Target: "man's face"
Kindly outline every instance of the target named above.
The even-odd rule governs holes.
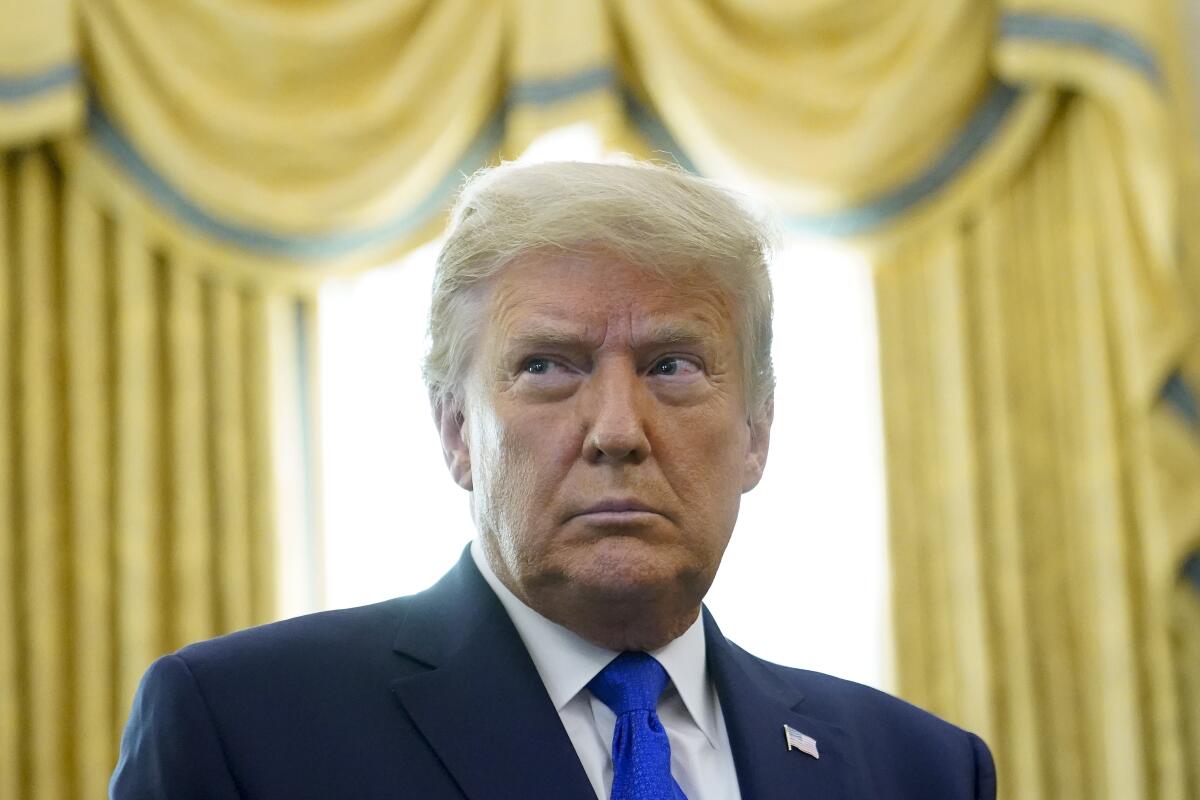
[[[484,323],[459,418],[444,412],[438,418],[453,474],[472,494],[473,512],[488,558],[501,580],[530,607],[597,643],[617,649],[652,649],[679,635],[692,622],[713,579],[735,523],[741,494],[758,483],[766,457],[770,419],[748,420],[733,306],[716,288],[685,287],[599,254],[585,257],[532,257],[508,267],[488,288],[481,307]]]

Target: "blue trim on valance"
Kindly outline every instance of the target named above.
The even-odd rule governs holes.
[[[1200,405],[1193,390],[1184,379],[1180,372],[1170,374],[1164,383],[1160,393],[1161,398],[1171,406],[1173,410],[1200,435]]]
[[[1002,38],[1024,38],[1087,48],[1124,62],[1143,74],[1152,83],[1161,87],[1164,81],[1161,69],[1153,52],[1130,33],[1089,19],[1055,16],[1032,13],[1014,13],[1002,16],[999,23],[999,32]]]
[[[656,115],[629,90],[624,90],[623,97],[626,114],[640,131],[653,153],[665,155],[683,169],[694,174],[699,174],[699,170]]]
[[[93,139],[161,206],[189,225],[213,238],[250,250],[275,256],[307,260],[316,260],[344,255],[366,246],[397,239],[419,228],[444,207],[454,195],[464,178],[486,163],[499,146],[502,134],[502,120],[497,114],[479,133],[455,166],[421,202],[394,220],[366,230],[313,235],[287,235],[270,232],[221,218],[209,213],[184,195],[148,164],[96,103],[89,103],[88,127]]]
[[[790,228],[800,233],[833,236],[855,235],[876,227],[908,210],[947,186],[995,136],[1023,93],[1020,88],[994,81],[985,100],[976,110],[950,146],[922,173],[913,179],[867,203],[842,211],[828,214],[795,216],[787,221]]]
[[[611,66],[598,66],[559,78],[531,80],[515,84],[510,88],[506,97],[506,105],[529,105],[542,106],[551,105],[576,98],[599,90],[615,90],[617,83],[616,71]]]
[[[54,91],[79,81],[81,76],[79,63],[71,62],[54,66],[41,72],[30,75],[18,76],[0,74],[0,102],[19,102],[26,101],[38,95]]]
[[[1184,562],[1180,571],[1181,577],[1198,593],[1200,593],[1200,551],[1190,555]]]

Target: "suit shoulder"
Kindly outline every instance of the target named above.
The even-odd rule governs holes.
[[[837,725],[855,741],[864,763],[871,763],[876,797],[887,786],[896,785],[912,775],[922,776],[922,780],[941,782],[938,796],[994,799],[996,791],[995,767],[990,751],[981,738],[908,702],[875,688],[822,673],[787,667],[756,659],[764,668],[802,694],[803,699],[795,711]]]
[[[233,667],[244,669],[256,667],[273,668],[300,658],[307,663],[324,659],[341,659],[360,651],[389,651],[392,637],[405,614],[410,598],[402,597],[364,606],[313,613],[264,624],[188,645],[173,653],[194,672],[201,673]]]
[[[924,742],[930,749],[941,750],[951,749],[967,753],[975,749],[975,741],[986,751],[986,747],[977,736],[907,701],[873,687],[823,673],[780,665],[746,654],[763,668],[804,695],[800,712],[828,720],[852,731],[862,740],[885,739],[892,741]]]
[[[769,671],[804,694],[806,711],[822,717],[819,712],[829,712],[838,716],[849,715],[850,720],[868,719],[877,722],[881,719],[908,727],[954,735],[965,735],[966,731],[909,702],[874,687],[820,672],[783,666],[756,658]]]

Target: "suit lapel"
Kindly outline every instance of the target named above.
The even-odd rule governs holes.
[[[725,640],[706,608],[704,614],[709,673],[716,686],[733,754],[743,800],[779,800],[808,797],[824,800],[850,800],[863,796],[848,734],[837,726],[802,714],[804,697],[800,691],[774,674],[759,661]],[[816,740],[820,759],[786,747],[784,724]]]
[[[392,691],[466,796],[473,799],[534,797],[595,798],[593,791],[572,744],[517,631],[466,552],[454,570],[435,587],[415,598],[396,639],[396,651],[433,668],[393,681]]]
[[[437,586],[413,598],[394,642],[397,653],[428,668],[394,681],[392,691],[467,798],[594,798],[592,787],[517,631],[466,552],[458,564]],[[727,641],[705,608],[704,614],[708,669],[719,695],[743,800],[782,800],[805,796],[827,800],[858,800],[863,797],[852,744],[842,728],[803,713],[804,695],[756,659]],[[820,759],[786,747],[784,724],[816,740]]]

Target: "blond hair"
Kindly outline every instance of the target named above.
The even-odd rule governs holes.
[[[772,334],[772,294],[767,268],[771,238],[768,227],[730,193],[716,184],[674,168],[641,162],[613,163],[554,162],[526,165],[511,163],[478,172],[467,182],[453,211],[450,230],[437,259],[429,323],[430,347],[423,372],[433,401],[443,403],[459,395],[470,364],[482,316],[474,289],[502,271],[507,265],[535,253],[604,253],[675,280],[707,280],[727,293],[734,302],[747,406],[753,414],[762,410],[773,394],[774,376],[770,353]]]

